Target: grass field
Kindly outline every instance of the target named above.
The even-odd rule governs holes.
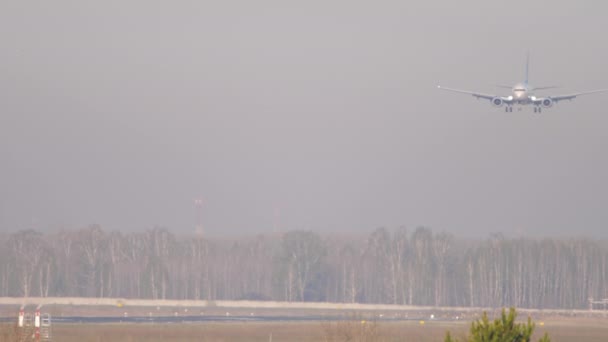
[[[446,331],[450,330],[455,337],[465,336],[470,324],[463,322],[436,322],[428,321],[423,324],[416,322],[385,322],[379,323],[350,320],[339,322],[265,322],[231,323],[177,324],[148,325],[144,324],[76,325],[54,325],[53,330],[53,341],[69,342],[84,341],[102,342],[173,341],[183,342],[198,341],[367,341],[443,341]],[[548,331],[552,341],[570,341],[583,342],[608,341],[608,322],[603,320],[573,319],[558,319],[560,320],[543,322],[543,326],[538,325],[536,336],[540,336]],[[0,328],[0,341],[14,341],[14,324],[2,324]]]

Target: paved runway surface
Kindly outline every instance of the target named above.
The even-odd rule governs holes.
[[[79,324],[77,323],[92,324],[125,323],[185,323],[208,322],[275,322],[279,321],[292,322],[331,321],[343,320],[348,318],[341,316],[322,316],[318,315],[306,316],[202,316],[204,315],[196,316],[151,316],[115,317],[51,317],[52,324]],[[415,321],[422,320],[422,318],[394,319],[396,318],[379,318],[378,321]],[[8,317],[1,317],[0,322],[9,322],[16,319]]]

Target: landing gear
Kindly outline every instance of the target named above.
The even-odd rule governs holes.
[[[534,112],[537,113],[541,113],[542,111],[541,107],[537,107],[539,106],[535,107],[534,108]]]
[[[513,110],[512,106],[509,106],[505,107],[505,112],[513,112]]]

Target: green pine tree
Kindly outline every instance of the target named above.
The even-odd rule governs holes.
[[[517,316],[515,308],[510,308],[509,313],[503,308],[501,317],[491,322],[484,311],[482,318],[472,323],[470,330],[470,336],[465,340],[468,342],[530,342],[535,326],[529,316],[527,323],[514,323]],[[449,330],[446,335],[445,342],[458,342],[458,340],[452,337]],[[538,342],[551,342],[546,333]]]

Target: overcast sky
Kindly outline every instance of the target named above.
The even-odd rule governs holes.
[[[507,95],[494,84],[511,84],[523,80],[526,50],[531,52],[530,82],[537,86],[560,85],[554,94],[608,87],[607,3],[595,1],[240,1],[1,1],[0,10],[0,230],[78,228],[95,223],[109,230],[133,231],[162,226],[181,233],[195,230],[194,198],[203,198],[202,220],[209,235],[267,232],[274,228],[365,232],[379,227],[426,226],[460,236],[488,235],[499,231],[509,235],[580,235],[608,237],[608,115],[605,110],[608,94],[597,94],[562,103],[538,116],[529,108],[508,114],[470,96],[438,91],[436,84]]]

